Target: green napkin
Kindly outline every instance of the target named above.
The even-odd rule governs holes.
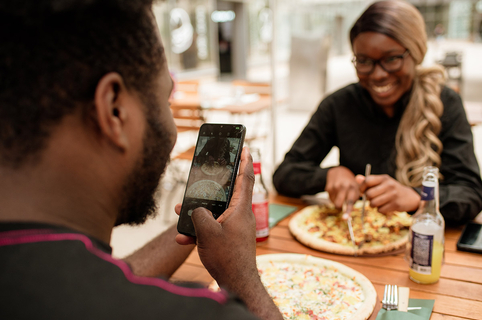
[[[434,300],[418,299],[410,299],[408,307],[422,307],[422,309],[410,310],[406,312],[402,312],[397,310],[392,310],[388,311],[384,309],[380,309],[376,318],[376,320],[428,320],[431,315],[434,303]]]
[[[273,204],[269,204],[269,226],[270,228],[274,227],[277,223],[287,216],[298,209],[294,206],[285,205]]]

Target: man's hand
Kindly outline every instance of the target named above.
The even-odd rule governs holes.
[[[367,178],[361,175],[356,175],[356,180],[360,185],[360,192],[362,193],[366,191],[366,198],[370,201],[370,207],[376,207],[380,213],[386,214],[395,211],[413,211],[418,208],[420,201],[420,196],[416,191],[409,187],[403,185],[388,175],[384,174],[382,175],[371,175]]]
[[[355,179],[355,175],[347,168],[342,166],[337,166],[339,167],[334,167],[328,170],[327,176],[327,180],[326,184],[325,189],[329,194],[330,199],[337,209],[341,209],[346,202],[347,205],[346,212],[351,212],[354,204],[360,197],[359,185]]]
[[[192,218],[197,236],[195,240],[198,246],[198,253],[203,264],[219,285],[240,296],[252,312],[262,319],[282,319],[281,315],[266,291],[259,277],[256,262],[256,247],[255,220],[251,206],[254,177],[251,157],[246,147],[242,153],[240,167],[233,194],[229,207],[216,221],[213,217],[211,212],[204,208],[198,208],[193,211]],[[193,243],[194,238],[187,237],[183,235],[176,235],[176,241],[180,244]]]

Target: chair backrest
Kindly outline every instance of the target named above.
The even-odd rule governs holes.
[[[184,92],[190,94],[196,94],[198,93],[199,85],[199,81],[197,80],[182,80],[176,82],[175,90],[178,91]]]
[[[271,86],[269,83],[257,82],[251,82],[244,80],[233,80],[232,85],[235,87],[242,87],[244,91],[245,94],[249,94],[256,93],[262,95],[270,95],[271,93]]]
[[[174,96],[179,95],[182,97],[171,101],[171,109],[178,132],[193,131],[198,131],[201,125],[206,121],[200,103],[198,95],[199,84],[199,80],[181,80],[175,82],[175,91]]]
[[[205,121],[205,119],[202,108],[199,106],[183,106],[177,105],[175,106],[171,106],[171,109],[173,116],[178,132],[193,131],[198,131],[201,126]]]

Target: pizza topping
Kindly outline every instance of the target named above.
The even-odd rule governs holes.
[[[365,211],[364,234],[361,218],[361,208],[356,204],[351,214],[355,241],[356,245],[362,245],[361,249],[365,248],[386,247],[390,244],[397,242],[404,244],[408,236],[408,231],[411,224],[411,217],[405,212],[397,212],[387,215],[378,212],[376,208],[372,208],[367,206]],[[316,239],[321,239],[335,245],[340,245],[348,247],[352,247],[347,224],[341,217],[340,211],[331,206],[312,206],[306,208],[295,217],[293,222],[300,231],[309,235],[309,238]]]
[[[329,266],[320,266],[291,262],[257,263],[261,279],[271,297],[279,308],[285,319],[348,319],[355,313],[365,299],[364,293],[360,285],[352,278],[346,276],[337,269]]]

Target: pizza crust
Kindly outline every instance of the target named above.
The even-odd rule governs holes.
[[[346,277],[353,280],[362,290],[364,294],[364,299],[361,306],[356,311],[349,319],[354,320],[365,320],[369,318],[375,308],[377,297],[376,291],[372,283],[362,274],[353,269],[334,261],[301,254],[269,254],[257,256],[258,266],[265,264],[276,262],[286,262],[296,264],[304,264],[309,266],[328,267],[337,269],[337,271]]]
[[[355,249],[352,245],[349,238],[346,245],[325,240],[314,235],[308,232],[308,230],[301,225],[306,216],[315,211],[319,211],[319,206],[315,205],[306,207],[297,213],[289,222],[289,229],[295,238],[302,243],[307,246],[314,249],[326,252],[345,255],[358,255],[377,254],[394,251],[405,246],[408,241],[408,233],[401,238],[393,242],[384,245],[372,246],[363,246],[360,248]],[[357,202],[354,207],[359,209],[361,207],[359,202]]]
[[[224,170],[225,166],[221,166],[218,162],[214,162],[213,164],[204,163],[201,167],[201,170],[204,174],[212,176],[212,175],[216,175],[220,173]]]

